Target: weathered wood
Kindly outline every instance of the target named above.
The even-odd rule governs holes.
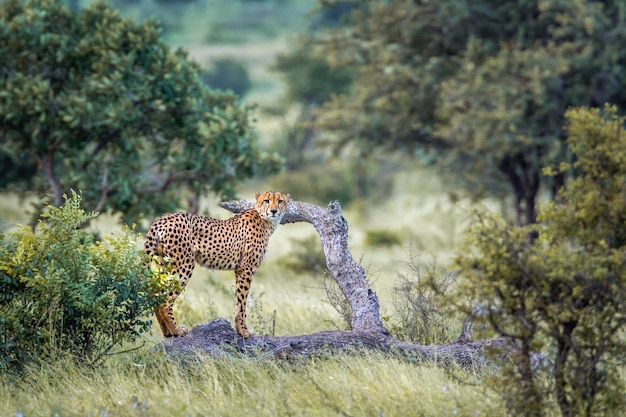
[[[191,352],[203,352],[213,355],[221,355],[234,350],[255,355],[269,355],[281,358],[304,356],[329,349],[367,349],[398,353],[429,361],[444,362],[452,361],[462,364],[475,364],[485,362],[483,351],[486,346],[500,348],[505,352],[510,344],[500,339],[477,342],[470,341],[470,325],[464,325],[462,333],[456,341],[441,345],[422,345],[398,341],[385,329],[380,318],[378,297],[366,281],[365,271],[352,257],[348,248],[348,226],[338,202],[332,202],[325,208],[298,201],[291,200],[281,223],[307,222],[312,224],[320,236],[327,262],[327,266],[352,308],[351,331],[325,331],[306,335],[273,337],[265,335],[253,335],[247,339],[241,338],[226,319],[215,319],[206,324],[194,327],[185,337],[168,339],[161,344],[166,351],[176,355]],[[221,207],[235,213],[254,207],[254,202],[243,200],[219,203]]]
[[[441,363],[453,362],[466,365],[472,365],[484,361],[483,343],[463,341],[459,340],[445,345],[423,345],[401,342],[387,333],[368,331],[343,331],[339,330],[325,331],[304,335],[274,337],[266,335],[252,335],[247,340],[240,337],[226,319],[219,318],[202,325],[196,326],[184,337],[164,340],[161,345],[170,355],[183,356],[200,352],[215,356],[220,356],[235,351],[256,356],[265,355],[283,359],[302,357],[331,350],[364,349],[400,354],[414,358]]]

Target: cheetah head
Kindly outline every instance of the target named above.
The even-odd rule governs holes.
[[[285,194],[275,191],[268,191],[263,193],[255,193],[256,203],[256,210],[262,218],[277,224],[280,222],[286,211],[287,205],[290,198],[289,194]]]

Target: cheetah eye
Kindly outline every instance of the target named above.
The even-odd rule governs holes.
[[[264,202],[264,203],[269,204],[270,202],[270,200],[269,199],[265,199]]]
[[[280,199],[278,201],[279,205],[280,204],[284,203],[284,200]]]

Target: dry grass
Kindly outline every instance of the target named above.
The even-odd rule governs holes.
[[[8,231],[13,230],[16,224],[27,224],[31,219],[34,212],[32,204],[36,199],[32,197],[21,197],[14,193],[0,193],[0,230],[7,232]]]
[[[94,370],[77,368],[67,363],[31,369],[18,381],[0,375],[0,416],[33,416],[48,415],[71,416],[174,416],[197,415],[232,416],[246,415],[269,416],[285,415],[330,416],[336,415],[351,416],[403,416],[416,415],[451,416],[502,415],[502,410],[498,400],[478,386],[460,383],[450,378],[449,372],[469,377],[459,371],[445,370],[426,364],[416,364],[378,354],[346,353],[325,357],[310,358],[295,364],[266,359],[233,357],[202,360],[182,366],[154,353],[120,358]],[[478,377],[470,375],[473,383],[479,381]]]

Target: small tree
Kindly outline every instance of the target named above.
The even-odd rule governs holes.
[[[469,230],[466,253],[455,260],[462,277],[455,300],[480,300],[480,314],[473,313],[474,319],[485,323],[499,335],[509,338],[519,347],[517,358],[507,366],[510,382],[503,385],[513,415],[540,416],[545,414],[545,405],[548,400],[555,400],[563,417],[622,415],[626,404],[623,394],[625,387],[619,369],[624,366],[626,319],[626,162],[626,136],[623,132],[625,118],[618,117],[616,108],[607,106],[604,110],[576,108],[567,111],[569,148],[577,160],[571,164],[564,163],[545,172],[552,175],[574,169],[580,173],[559,192],[558,199],[540,208],[537,226],[513,227],[497,217],[487,214],[479,214],[477,223]],[[549,392],[545,391],[540,377],[533,370],[531,354],[539,349],[551,352],[551,382]],[[538,238],[531,241],[528,236],[538,232]]]
[[[95,363],[104,359],[114,347],[133,341],[152,326],[149,316],[160,299],[160,287],[146,267],[147,263],[139,244],[139,237],[128,228],[122,234],[97,243],[92,235],[80,227],[97,214],[85,212],[81,207],[81,198],[74,193],[61,208],[50,206],[42,216],[36,232],[22,226],[8,236],[0,235],[0,370],[17,369],[30,360],[47,360],[67,356],[83,363]]]
[[[33,178],[26,183],[15,180],[0,185],[13,190],[18,186],[51,196],[55,205],[62,204],[62,195],[71,188],[82,190],[87,209],[120,211],[130,220],[180,208],[182,197],[195,198],[210,191],[232,198],[237,181],[251,177],[263,168],[272,171],[279,167],[279,159],[260,151],[250,124],[248,109],[241,106],[236,95],[209,90],[199,79],[199,67],[181,50],[172,51],[160,38],[161,29],[155,21],[147,21],[139,24],[121,18],[117,11],[101,3],[94,3],[74,15],[60,0],[27,1],[9,0],[0,6],[0,158],[11,158],[9,175],[21,169]]]

